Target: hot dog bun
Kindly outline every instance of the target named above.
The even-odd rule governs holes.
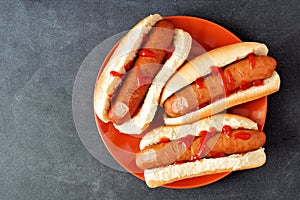
[[[146,183],[150,188],[161,186],[168,183],[171,183],[178,180],[210,174],[232,171],[254,168],[261,166],[266,162],[266,156],[262,147],[242,154],[236,153],[225,157],[217,158],[204,158],[200,160],[186,162],[181,164],[173,164],[163,167],[157,167],[150,169],[144,169],[144,175]],[[249,130],[257,130],[258,128],[256,123],[245,117],[232,114],[219,114],[195,122],[189,125],[167,126],[158,127],[147,133],[142,139],[140,143],[140,149],[143,150],[147,147],[154,144],[160,143],[161,139],[166,138],[171,141],[186,137],[188,135],[197,136],[202,131],[209,131],[213,126],[219,133],[225,125],[229,126],[233,129],[237,129],[241,128]]]
[[[126,72],[124,66],[129,62],[134,60],[146,34],[148,34],[152,27],[159,21],[164,18],[156,13],[144,19],[131,29],[127,34],[120,42],[104,69],[96,83],[94,94],[94,106],[95,112],[102,121],[107,123],[112,120],[109,117],[109,111],[111,107],[111,103],[112,95],[120,84],[122,80],[119,76],[111,76],[111,72],[113,71],[120,74],[125,74]],[[176,71],[183,63],[186,59],[190,51],[192,40],[191,36],[186,32],[180,29],[175,29],[173,41],[174,51],[171,56],[166,60],[161,69],[152,80],[151,85],[145,97],[142,105],[140,109],[130,120],[118,125],[114,123],[114,125],[120,132],[128,134],[139,134],[148,127],[149,123],[152,121],[157,109],[161,92],[166,82]]]
[[[178,165],[170,165],[166,167],[148,169],[144,171],[145,182],[148,186],[152,188],[157,187],[180,180],[205,175],[218,173],[232,171],[243,170],[252,168],[256,168],[262,166],[266,161],[266,155],[263,148],[258,148],[260,149],[254,151],[248,152],[244,154],[233,154],[229,156],[225,157],[217,158],[207,158],[193,162],[189,162]]]
[[[184,125],[167,126],[163,126],[153,129],[144,135],[140,142],[140,150],[142,150],[146,147],[158,143],[162,138],[166,138],[172,141],[177,139],[188,135],[192,135],[196,136],[199,132],[204,131],[208,131],[212,127],[216,128],[217,131],[221,131],[224,125],[230,125],[233,129],[237,129],[240,127],[244,127],[245,129],[258,130],[257,124],[253,121],[245,117],[239,115],[231,114],[218,114],[197,121],[193,123]]]
[[[193,112],[183,115],[179,117],[175,117],[173,118],[165,116],[164,121],[166,125],[171,125],[186,124],[191,123],[195,121],[212,115],[220,112],[224,110],[240,104],[248,102],[266,96],[275,92],[279,90],[280,84],[280,78],[277,72],[275,70],[273,74],[270,78],[264,80],[264,85],[256,87],[252,87],[246,90],[240,91],[231,95],[228,97],[221,99],[202,108]]]
[[[211,72],[211,66],[223,67],[237,60],[247,57],[248,54],[253,53],[256,55],[268,55],[268,49],[266,45],[261,43],[255,42],[240,42],[242,43],[237,43],[221,47],[214,49],[195,58],[188,62],[183,66],[178,71],[167,83],[164,90],[163,90],[160,102],[161,106],[167,98],[177,91],[193,82],[198,78],[207,75]]]
[[[255,42],[242,42],[218,48],[194,58],[192,61],[184,65],[167,83],[162,93],[161,104],[165,103],[165,100],[179,90],[195,81],[197,78],[205,76],[211,73],[212,65],[220,68],[224,67],[233,62],[244,58],[248,55],[252,53],[256,55],[266,55],[268,52],[266,45]],[[280,78],[275,70],[271,76],[263,80],[263,85],[259,86],[253,86],[245,90],[241,90],[207,105],[202,108],[177,117],[170,117],[165,114],[164,121],[166,125],[174,125],[191,123],[195,121],[212,115],[220,112],[228,108],[271,94],[279,90],[280,84]]]
[[[147,17],[142,20],[131,29],[121,40],[105,67],[101,75],[97,81],[95,86],[94,97],[94,109],[96,114],[102,121],[106,123],[110,121],[108,116],[108,112],[110,108],[110,101],[111,97],[110,94],[112,94],[117,86],[121,83],[121,78],[117,76],[111,76],[110,73],[111,71],[115,71],[121,74],[125,74],[125,69],[124,67],[128,62],[133,60],[136,56],[138,50],[142,44],[144,35],[148,33],[155,24],[164,17],[158,14],[154,14]]]
[[[164,64],[162,68],[153,80],[148,92],[146,96],[143,104],[140,110],[137,115],[136,115],[128,121],[120,125],[113,124],[118,130],[124,133],[131,134],[138,134],[147,128],[150,122],[152,121],[157,110],[157,108],[162,89],[167,81],[185,61],[189,53],[192,43],[192,39],[190,35],[186,32],[180,29],[175,29],[175,32],[173,44],[175,49],[172,55]]]

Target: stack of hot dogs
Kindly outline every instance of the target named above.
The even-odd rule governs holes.
[[[104,122],[112,122],[119,131],[125,134],[144,134],[139,146],[141,150],[136,156],[136,165],[144,171],[145,181],[149,187],[156,187],[179,180],[208,174],[259,167],[265,163],[266,156],[262,147],[266,139],[264,132],[258,130],[257,124],[246,117],[230,114],[220,113],[228,108],[266,96],[279,90],[280,79],[275,70],[277,64],[275,60],[267,55],[268,49],[264,44],[256,42],[243,42],[229,45],[212,50],[187,61],[192,43],[192,39],[188,32],[175,28],[173,24],[158,14],[147,16],[126,34],[119,43],[110,59],[96,82],[94,100],[95,113]],[[144,132],[153,120],[159,105],[164,109],[164,126],[158,127],[147,132]]]

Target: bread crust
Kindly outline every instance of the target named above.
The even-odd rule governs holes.
[[[204,159],[192,162],[189,162],[177,165],[176,164],[165,167],[150,169],[144,171],[144,175],[146,184],[151,188],[159,187],[160,186],[180,180],[211,174],[241,170],[260,167],[266,162],[266,155],[263,148],[258,149],[244,154],[233,154],[229,156],[225,157],[217,158],[204,158]]]

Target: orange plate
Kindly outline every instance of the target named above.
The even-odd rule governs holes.
[[[140,179],[144,180],[143,171],[139,169],[135,164],[135,155],[139,150],[139,143],[142,136],[130,135],[123,134],[114,128],[113,123],[104,123],[95,115],[96,122],[101,137],[108,150],[117,162],[128,171]],[[222,46],[234,43],[241,42],[239,38],[224,28],[212,22],[198,18],[186,16],[170,16],[165,18],[172,21],[176,28],[180,28],[190,33],[194,40],[203,46],[207,51]],[[243,115],[252,119],[258,123],[260,129],[262,130],[265,122],[267,107],[267,97],[262,98],[245,104],[243,104],[227,110],[227,112]],[[193,188],[203,186],[217,181],[231,173],[226,171],[226,173],[222,173],[197,177],[179,181],[163,186],[169,188],[176,188],[180,189],[187,188]],[[103,69],[115,48],[115,46],[108,55],[102,65],[101,69]],[[161,124],[162,119],[158,117],[160,114],[156,115],[154,124]],[[162,112],[160,109],[158,113]],[[100,74],[102,70],[98,73]]]

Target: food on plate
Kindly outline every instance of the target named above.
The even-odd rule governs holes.
[[[185,61],[191,48],[192,39],[188,32],[175,28],[173,24],[158,14],[154,14],[147,17],[141,21],[128,32],[121,40],[117,46],[107,64],[100,75],[96,83],[94,95],[94,106],[97,116],[104,122],[113,122],[114,125],[120,132],[130,134],[139,134],[148,127],[153,119],[157,109],[161,92],[166,82]]]
[[[108,132],[112,124],[119,131],[114,139],[119,138],[119,134],[140,134],[138,139],[140,151],[134,156],[135,160],[134,166],[144,171],[144,178],[148,186],[152,188],[161,186],[181,180],[206,175],[260,167],[267,161],[263,146],[266,141],[266,135],[258,126],[256,122],[244,116],[225,113],[228,108],[264,97],[279,90],[280,84],[280,78],[275,70],[277,65],[276,60],[268,55],[268,49],[265,44],[257,42],[239,42],[219,47],[198,55],[201,44],[195,48],[195,42],[189,33],[176,27],[177,23],[158,14],[153,14],[143,19],[136,25],[117,43],[102,70],[97,77],[94,94],[94,107],[95,113],[103,124],[108,123]],[[132,153],[136,153],[137,144],[133,147],[129,145],[129,149],[135,149]],[[196,33],[190,31],[194,38]]]
[[[251,120],[242,116],[231,114],[219,114],[195,122],[187,125],[167,126],[163,126],[152,130],[143,137],[140,143],[140,147],[141,151],[136,155],[136,165],[143,170],[146,183],[150,188],[161,186],[176,181],[198,176],[223,172],[255,168],[264,164],[266,160],[266,156],[262,147],[266,141],[266,137],[264,132],[258,130],[257,124]]]
[[[171,125],[191,123],[201,118],[207,117],[239,104],[254,100],[273,93],[279,90],[280,82],[279,76],[275,70],[277,63],[274,58],[267,56],[268,50],[265,44],[254,42],[242,42],[220,47],[212,50],[197,57],[183,65],[179,70],[167,83],[163,91],[160,103],[164,107],[166,115],[164,120],[166,125]]]

